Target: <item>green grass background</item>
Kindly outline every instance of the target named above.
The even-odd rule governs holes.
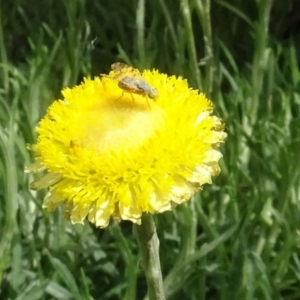
[[[216,105],[216,114],[225,121],[228,137],[222,149],[221,175],[190,201],[171,212],[155,216],[161,245],[160,252],[167,299],[222,300],[300,299],[300,187],[299,183],[300,139],[300,32],[299,1],[263,0],[178,0],[90,1],[84,0],[62,1],[12,0],[0,2],[0,267],[0,299],[34,300],[39,299],[122,299],[126,300],[145,299],[146,289],[145,278],[138,265],[137,244],[132,235],[132,224],[128,222],[113,223],[105,230],[97,229],[89,224],[73,226],[62,218],[61,211],[49,214],[41,208],[44,192],[31,192],[28,187],[32,178],[24,173],[24,166],[33,161],[25,145],[35,141],[34,128],[50,103],[61,97],[60,90],[65,86],[71,87],[80,82],[84,76],[92,76],[107,72],[111,63],[121,61],[139,68],[156,68],[168,74],[182,75],[188,79],[191,86],[207,93]]]

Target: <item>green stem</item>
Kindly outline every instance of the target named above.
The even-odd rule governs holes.
[[[142,217],[142,221],[141,225],[134,225],[134,233],[138,243],[140,251],[142,267],[145,273],[147,282],[148,290],[148,296],[149,300],[165,300],[162,276],[160,264],[159,253],[159,241],[157,236],[155,224],[153,218],[150,214],[144,214]]]
[[[202,27],[205,51],[205,56],[203,60],[206,69],[205,71],[206,77],[205,81],[204,92],[210,97],[213,89],[213,85],[214,75],[216,70],[214,62],[213,43],[212,31],[211,22],[211,0],[195,0],[196,11],[199,17],[200,22]]]
[[[195,78],[197,86],[200,90],[203,90],[202,86],[200,70],[199,68],[197,54],[195,39],[192,22],[191,10],[190,9],[190,4],[188,0],[181,0],[181,8],[182,12],[185,31],[186,33],[187,43],[189,54],[189,60],[190,62],[193,75],[193,78]]]

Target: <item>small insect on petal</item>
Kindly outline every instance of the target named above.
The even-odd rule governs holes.
[[[112,70],[115,72],[114,76],[109,76],[105,74],[101,74],[102,76],[111,78],[118,81],[118,86],[124,91],[130,93],[137,94],[149,97],[150,99],[155,100],[158,96],[158,90],[150,86],[147,81],[143,78],[140,72],[136,69],[123,63],[117,62],[111,65]]]

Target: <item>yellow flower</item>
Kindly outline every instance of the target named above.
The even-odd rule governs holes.
[[[44,171],[42,176],[31,184],[32,189],[50,189],[44,200],[43,207],[52,212],[58,205],[63,205],[66,217],[74,223],[82,223],[86,217],[98,227],[106,227],[112,217],[121,220],[130,220],[135,223],[140,223],[142,213],[160,213],[171,209],[175,206],[190,199],[205,183],[211,183],[211,177],[219,174],[218,160],[223,156],[216,150],[226,137],[221,120],[212,114],[213,104],[201,93],[188,87],[187,80],[173,76],[169,77],[156,71],[145,70],[142,74],[147,83],[158,90],[158,97],[154,100],[148,98],[144,95],[131,94],[120,89],[117,81],[106,77],[85,80],[82,84],[71,89],[67,88],[62,91],[64,99],[56,101],[50,106],[46,115],[39,123],[37,129],[38,136],[36,144],[31,147],[35,154],[35,162],[25,170],[34,173]],[[109,75],[115,75],[113,70]]]

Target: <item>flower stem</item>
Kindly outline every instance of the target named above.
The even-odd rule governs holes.
[[[165,300],[162,276],[160,264],[159,253],[159,242],[156,231],[155,223],[152,216],[149,214],[143,214],[141,225],[134,225],[134,233],[136,238],[138,242],[139,247],[141,256],[142,267],[145,273],[147,282],[148,290],[148,296],[149,300]]]

